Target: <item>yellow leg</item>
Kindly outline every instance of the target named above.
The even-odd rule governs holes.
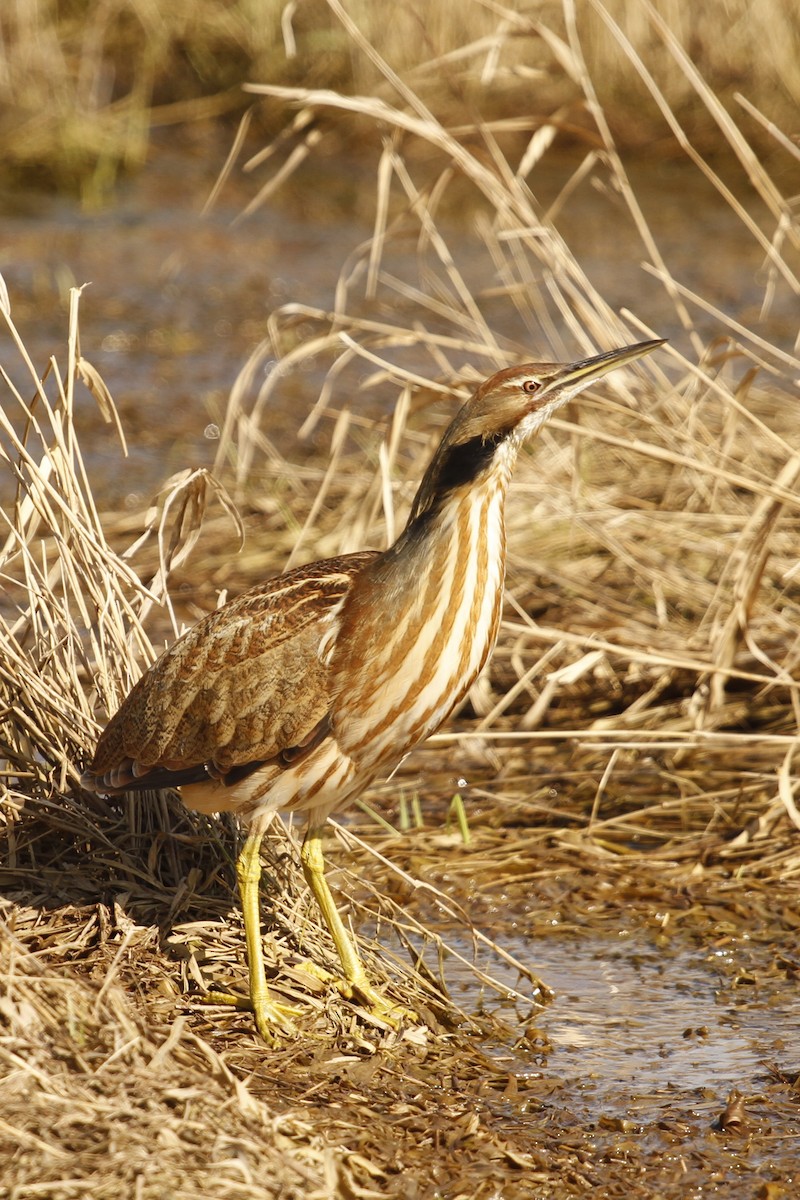
[[[270,1044],[274,1044],[276,1027],[290,1033],[293,1027],[289,1018],[293,1011],[289,1006],[280,1005],[272,999],[267,986],[260,927],[259,887],[261,875],[260,849],[264,830],[249,835],[237,860],[236,869],[244,923],[249,975],[249,1003],[225,994],[213,992],[206,997],[210,1002],[232,1004],[238,1007],[246,1006],[253,1011],[258,1032]]]
[[[376,1015],[390,1024],[395,1024],[398,1019],[418,1019],[414,1014],[383,997],[370,983],[353,941],[344,924],[336,906],[324,873],[325,868],[322,844],[324,824],[308,828],[301,850],[301,864],[306,881],[318,905],[332,938],[340,959],[345,979],[335,984],[346,998],[359,1001]]]

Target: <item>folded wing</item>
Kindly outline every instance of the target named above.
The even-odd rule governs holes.
[[[329,670],[320,653],[320,644],[359,573],[376,555],[367,551],[298,568],[250,590],[202,619],[161,655],[137,683],[103,732],[83,782],[88,790],[104,793],[186,784],[211,777],[232,783],[269,761],[288,766],[327,737],[331,703]]]

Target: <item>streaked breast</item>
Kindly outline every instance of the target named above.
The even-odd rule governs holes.
[[[466,497],[419,538],[419,544],[401,554],[395,573],[391,562],[369,583],[354,612],[346,615],[338,639],[334,670],[339,662],[346,684],[337,700],[333,731],[342,750],[360,764],[393,762],[439,727],[474,682],[495,644],[500,615],[505,566],[504,487],[490,485]]]

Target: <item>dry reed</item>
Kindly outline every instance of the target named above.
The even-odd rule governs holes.
[[[345,93],[371,92],[386,82],[369,55],[355,53],[337,7],[320,0],[233,0],[221,7],[215,0],[177,0],[167,7],[123,0],[102,4],[61,4],[54,0],[16,0],[0,13],[0,157],[3,173],[19,181],[72,188],[90,205],[105,201],[121,172],[143,166],[152,129],[201,124],[244,109],[243,82],[307,83]],[[593,133],[580,80],[575,73],[568,26],[577,15],[588,63],[606,113],[623,144],[641,146],[657,141],[667,150],[660,110],[628,69],[631,55],[641,56],[672,112],[687,120],[691,134],[708,150],[716,141],[715,123],[707,109],[696,105],[693,83],[675,65],[675,45],[691,46],[694,65],[726,110],[735,112],[742,80],[747,80],[747,101],[779,128],[791,127],[800,95],[800,33],[793,9],[777,0],[714,0],[698,7],[671,0],[596,0],[575,6],[573,0],[509,0],[502,4],[409,0],[394,6],[390,22],[375,0],[350,0],[344,10],[407,86],[457,122],[468,107],[513,126],[521,110],[556,124],[563,136]],[[274,108],[263,114],[268,129],[281,117]],[[754,123],[753,134],[768,146],[771,137]]]

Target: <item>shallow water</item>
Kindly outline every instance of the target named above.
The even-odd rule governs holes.
[[[738,949],[662,949],[636,938],[619,941],[591,936],[562,942],[552,938],[504,947],[524,962],[533,962],[536,973],[556,992],[553,1002],[535,1016],[526,1037],[519,1037],[519,1028],[492,1050],[515,1075],[533,1074],[565,1085],[572,1109],[587,1119],[616,1116],[637,1121],[656,1120],[666,1101],[682,1100],[691,1108],[718,1112],[733,1088],[747,1095],[759,1090],[773,1064],[788,1074],[800,1068],[800,1056],[793,1036],[800,1027],[800,996],[785,984],[738,967]],[[447,975],[454,999],[469,1013],[481,1003],[513,1029],[523,1013],[483,993],[468,969],[451,964]],[[520,985],[507,968],[493,964],[492,973],[513,987]],[[770,952],[760,949],[755,957],[767,958]]]
[[[174,137],[155,146],[146,170],[120,187],[115,205],[99,213],[85,213],[72,201],[35,195],[0,198],[0,268],[8,283],[13,315],[39,370],[51,354],[64,358],[67,287],[89,283],[81,302],[82,352],[102,373],[122,413],[131,455],[123,461],[111,430],[96,418],[93,401],[78,390],[87,432],[82,438],[100,505],[140,507],[174,470],[210,464],[217,448],[215,438],[228,393],[249,354],[265,336],[270,311],[289,300],[329,309],[343,264],[371,231],[375,173],[371,164],[322,160],[271,205],[236,223],[256,187],[251,179],[234,177],[208,218],[200,214],[228,145],[221,138],[176,144]],[[763,252],[732,211],[697,173],[671,163],[641,163],[630,168],[635,190],[662,253],[675,277],[735,318],[752,324],[761,334],[790,349],[797,332],[796,300],[777,278],[769,307],[763,308],[769,279]],[[556,226],[597,289],[613,309],[632,308],[661,336],[687,351],[689,344],[663,286],[641,267],[647,252],[620,201],[599,175],[576,190],[557,214]],[[470,228],[456,229],[452,217],[443,221],[460,268],[492,326],[525,354],[539,355],[543,349],[507,299],[495,292],[492,264]],[[310,369],[296,388],[283,387],[269,415],[269,434],[288,449],[305,413],[317,397],[325,364]],[[537,168],[530,185],[546,212],[581,160],[552,154]],[[387,250],[389,266],[419,287],[413,240]],[[0,329],[0,363],[26,395],[32,387],[4,331]],[[693,308],[699,334],[709,342],[722,332],[715,318]],[[741,200],[770,237],[770,222],[753,194],[744,189]],[[375,315],[395,319],[390,293]]]

